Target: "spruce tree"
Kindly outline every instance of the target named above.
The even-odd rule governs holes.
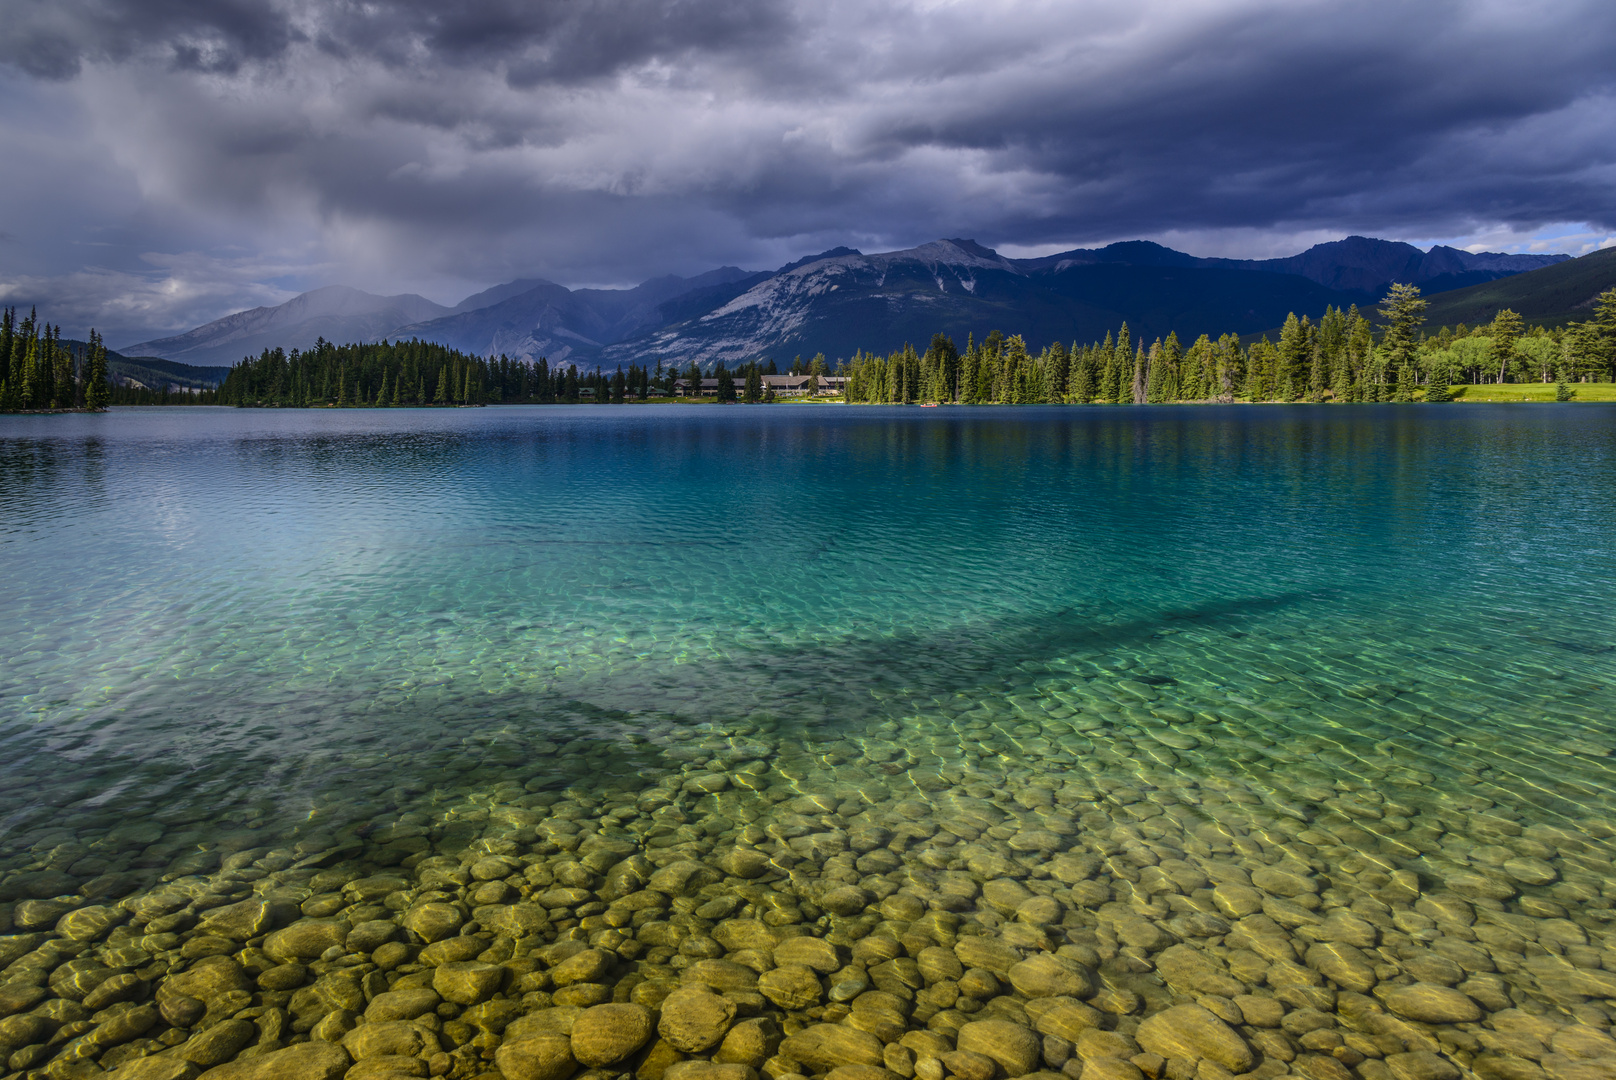
[[[1575,392],[1569,383],[1565,367],[1562,365],[1557,371],[1557,378],[1555,392],[1555,401],[1560,402],[1572,401],[1575,397]]]
[[[1381,345],[1385,352],[1385,368],[1395,373],[1396,381],[1394,400],[1403,401],[1412,400],[1413,386],[1413,359],[1416,343],[1415,335],[1424,318],[1427,302],[1422,298],[1418,287],[1409,284],[1397,283],[1391,286],[1387,296],[1381,301],[1380,310],[1387,324]]]
[[[1093,350],[1087,347],[1083,348],[1080,354],[1074,346],[1074,360],[1069,395],[1069,400],[1082,405],[1089,404],[1093,401],[1096,391],[1093,361]]]
[[[1299,388],[1305,385],[1308,336],[1302,322],[1293,311],[1287,317],[1282,327],[1278,347],[1277,366],[1272,392],[1274,397],[1280,400],[1293,401],[1299,396]]]
[[[99,411],[107,408],[110,401],[110,389],[106,350],[103,340],[97,331],[92,330],[90,334],[90,344],[85,389],[85,403],[87,408]]]
[[[378,407],[387,407],[389,403],[388,380],[388,373],[384,367],[380,385],[375,402]]]
[[[758,365],[755,363],[747,366],[743,399],[747,403],[760,403],[763,398],[763,386],[762,377]]]
[[[1497,313],[1491,327],[1492,332],[1491,359],[1499,368],[1499,384],[1506,382],[1507,368],[1508,362],[1515,357],[1515,345],[1524,327],[1523,319],[1511,309],[1503,309]]]
[[[449,405],[449,385],[450,377],[448,365],[444,363],[441,367],[437,387],[433,399],[433,405]]]
[[[1160,404],[1166,400],[1163,396],[1163,379],[1165,366],[1162,362],[1163,344],[1159,337],[1152,345],[1149,355],[1143,390],[1143,402],[1151,404]]]
[[[1602,346],[1600,359],[1601,377],[1616,371],[1616,288],[1611,288],[1601,293],[1596,300],[1594,325],[1597,326],[1598,340]]]
[[[1110,400],[1115,404],[1124,404],[1132,401],[1132,376],[1135,356],[1128,326],[1124,323],[1119,333],[1114,360],[1114,383]]]
[[[1116,359],[1120,347],[1114,343],[1109,331],[1102,346],[1102,353],[1098,360],[1098,375],[1097,400],[1106,404],[1112,404],[1116,401],[1118,384]],[[1122,332],[1126,335],[1126,323]],[[1126,350],[1131,354],[1131,346]]]
[[[1404,403],[1413,401],[1413,397],[1416,379],[1414,368],[1410,362],[1405,361],[1397,368],[1392,400],[1396,402]]]

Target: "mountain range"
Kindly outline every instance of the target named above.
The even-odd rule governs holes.
[[[543,279],[521,279],[479,292],[450,309],[414,294],[377,296],[339,285],[316,289],[280,305],[241,312],[177,335],[124,347],[124,354],[161,357],[198,367],[228,364],[267,348],[308,349],[320,338],[340,342],[421,338],[479,355],[610,367],[632,363],[731,364],[765,356],[787,363],[793,355],[848,357],[858,350],[888,351],[909,342],[923,348],[935,332],[949,333],[960,343],[994,329],[1023,334],[1034,349],[1053,341],[1094,341],[1126,321],[1137,336],[1253,333],[1279,325],[1290,311],[1319,315],[1327,305],[1374,304],[1394,281],[1416,284],[1428,295],[1470,289],[1566,262],[1568,255],[1473,253],[1439,245],[1426,251],[1409,244],[1354,236],[1278,260],[1204,259],[1143,240],[1014,260],[968,239],[944,239],[901,251],[871,254],[840,247],[761,273],[725,266],[691,278],[666,275],[630,289],[571,289]]]

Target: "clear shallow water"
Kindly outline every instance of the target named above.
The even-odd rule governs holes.
[[[1376,915],[1368,990],[1431,981],[1418,958],[1491,917],[1517,938],[1454,978],[1490,1017],[1518,1006],[1591,1025],[1616,989],[1616,940],[1603,940],[1612,905],[1616,556],[1616,411],[1595,406],[1041,409],[605,408],[278,412],[121,410],[104,417],[0,417],[0,896],[106,904],[177,880],[206,896],[276,888],[319,894],[315,872],[409,873],[427,857],[475,852],[566,859],[595,830],[662,862],[762,850],[810,908],[828,886],[865,888],[869,925],[850,910],[818,931],[868,937],[895,889],[1028,949],[1097,948],[1105,977],[1145,998],[1115,1013],[1123,1027],[1196,992],[1169,979],[1158,954],[1179,939],[1227,966],[1239,929],[1201,935],[1173,922],[1195,911],[1234,913],[1210,895],[1217,867],[1251,861],[1311,876],[1302,910]],[[1001,928],[980,886],[1003,878],[1056,897],[1074,929],[1023,942]],[[921,823],[884,872],[841,864],[826,834]],[[1141,945],[1117,937],[1117,904],[1172,936]],[[1330,936],[1283,908],[1297,957]],[[552,908],[543,941],[589,934]],[[1244,979],[1247,991],[1278,993],[1272,977]],[[1095,856],[1083,874],[1059,854]]]

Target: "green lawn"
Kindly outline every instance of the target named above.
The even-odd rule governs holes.
[[[1553,402],[1555,398],[1555,384],[1551,383],[1460,385],[1452,387],[1453,400],[1461,402]],[[1573,383],[1576,402],[1616,402],[1616,383]]]

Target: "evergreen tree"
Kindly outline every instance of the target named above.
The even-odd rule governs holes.
[[[52,396],[53,408],[70,409],[77,405],[77,390],[72,352],[60,345],[60,325],[50,330],[51,354]]]
[[[88,362],[85,385],[85,404],[87,408],[100,411],[107,408],[110,401],[109,373],[107,363],[107,353],[102,336],[92,329],[90,334]]]
[[[1116,344],[1107,360],[1102,382],[1102,396],[1107,403],[1122,403],[1125,399],[1124,395],[1129,392],[1125,371],[1131,372],[1133,350],[1128,325],[1123,322]],[[1111,340],[1108,333],[1107,341]]]
[[[1444,403],[1452,400],[1449,388],[1449,373],[1445,366],[1438,364],[1433,367],[1429,374],[1424,400],[1428,403]]]
[[[376,405],[380,407],[387,407],[390,403],[388,384],[388,372],[384,369],[382,375],[380,386],[376,398]]]
[[[1412,362],[1406,360],[1397,368],[1392,400],[1396,402],[1410,402],[1414,400],[1414,393],[1416,381],[1416,375]]]
[[[1079,353],[1074,344],[1072,371],[1069,392],[1069,399],[1078,404],[1091,404],[1096,393],[1096,381],[1093,363],[1093,350],[1086,347]]]
[[[1143,403],[1159,404],[1164,402],[1162,382],[1164,366],[1162,360],[1163,343],[1159,338],[1152,344],[1147,360],[1144,383],[1142,394]]]
[[[925,358],[926,366],[930,377],[930,390],[926,395],[928,399],[949,402],[955,400],[959,375],[960,357],[952,339],[941,333],[936,333],[932,339]]]
[[[1413,384],[1413,357],[1416,343],[1415,334],[1422,322],[1427,304],[1416,286],[1400,283],[1391,286],[1387,296],[1381,301],[1380,308],[1387,325],[1383,335],[1382,346],[1385,352],[1385,366],[1396,373],[1396,400],[1405,401],[1412,400]]]
[[[716,400],[721,403],[732,403],[736,400],[735,383],[732,375],[723,363],[719,363],[715,372],[717,384],[716,393]]]
[[[1279,400],[1294,401],[1301,397],[1301,388],[1306,385],[1309,338],[1306,325],[1292,312],[1287,317],[1282,328],[1278,345],[1277,368],[1272,390],[1273,396]]]
[[[1280,366],[1280,358],[1277,348],[1264,336],[1262,340],[1250,348],[1246,367],[1247,399],[1253,402],[1275,401],[1278,393],[1276,379]]]
[[[1524,324],[1522,318],[1511,309],[1503,309],[1497,313],[1491,327],[1491,356],[1493,363],[1498,365],[1499,373],[1498,382],[1501,384],[1507,381],[1507,365],[1516,355],[1515,345],[1522,332]]]
[[[1616,288],[1611,288],[1601,293],[1596,300],[1594,325],[1598,327],[1598,339],[1602,344],[1602,361],[1599,374],[1601,379],[1611,374],[1616,374]]]
[[[979,375],[980,355],[974,343],[974,334],[968,337],[967,350],[961,355],[958,381],[957,400],[963,404],[977,404],[978,400],[976,392]]]
[[[762,376],[758,366],[755,362],[747,367],[744,388],[743,400],[747,403],[760,403],[763,398],[763,387]]]

